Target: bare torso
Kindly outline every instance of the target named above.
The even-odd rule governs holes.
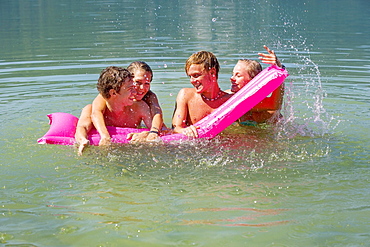
[[[223,92],[222,91],[222,96],[221,96],[217,99],[213,101],[212,101],[202,98],[201,94],[197,93],[196,92],[194,88],[187,88],[186,90],[185,88],[186,97],[185,101],[187,102],[188,109],[186,121],[186,125],[192,125],[210,114],[221,105],[228,100],[228,99],[232,96]]]
[[[142,104],[145,104],[147,108],[148,107],[145,102],[141,101],[137,101],[132,105],[123,107],[123,110],[118,112],[113,112],[106,108],[104,114],[104,118],[106,126],[124,127],[127,128],[136,128],[140,125],[143,118]]]

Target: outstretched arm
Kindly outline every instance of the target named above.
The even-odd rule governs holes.
[[[280,61],[275,54],[273,50],[270,50],[265,44],[264,47],[268,53],[269,54],[262,53],[258,53],[259,57],[260,55],[259,59],[264,63],[279,66],[277,67],[282,67],[282,65]]]
[[[99,94],[94,100],[92,104],[92,111],[91,118],[93,123],[101,138],[99,144],[100,145],[109,145],[111,142],[111,138],[109,133],[106,127],[104,119],[104,115],[103,115],[106,108],[106,100]]]
[[[92,105],[90,104],[86,106],[85,106],[82,111],[79,119],[77,124],[75,136],[76,141],[78,144],[78,155],[82,155],[83,150],[88,146],[90,142],[87,138],[88,137],[88,133],[91,129],[93,126],[93,124],[91,120],[91,113]]]
[[[281,107],[283,100],[284,88],[284,84],[283,84],[277,88],[273,93],[278,95],[275,95],[277,103],[275,102],[274,106],[271,106],[271,110],[263,111],[253,110],[252,108],[251,112],[253,113],[253,120],[259,123],[271,120],[276,114]],[[264,63],[278,66],[279,67],[283,67],[280,61],[275,54],[273,50],[271,50],[265,45],[264,47],[268,53],[269,54],[259,53],[257,54],[261,57],[258,58]]]

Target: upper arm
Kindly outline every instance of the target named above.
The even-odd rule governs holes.
[[[92,104],[92,113],[93,115],[97,113],[101,113],[100,112],[103,114],[106,108],[106,101],[101,95],[100,93],[94,100]]]
[[[176,105],[175,110],[173,115],[172,124],[174,128],[179,127],[183,128],[186,124],[186,121],[188,113],[188,106],[187,101],[188,101],[186,89],[181,89],[177,96],[176,101]]]
[[[147,98],[146,96],[143,100],[148,104],[152,118],[152,128],[161,130],[163,126],[165,126],[163,122],[163,115],[162,110],[159,104],[158,98],[157,98],[156,94],[151,91],[150,90],[147,94]]]
[[[151,91],[150,90],[147,94],[147,98],[146,96],[145,99],[143,99],[148,106],[149,106],[151,114],[153,117],[157,114],[161,114],[162,116],[162,110],[159,104],[158,98],[157,98],[156,94]]]
[[[99,94],[94,100],[92,104],[92,106],[91,119],[95,127],[101,134],[107,132],[106,129],[105,125],[104,114],[106,107],[106,100]]]
[[[87,105],[83,108],[77,124],[77,127],[81,127],[88,128],[92,125],[91,114],[92,105],[90,104],[88,105]]]

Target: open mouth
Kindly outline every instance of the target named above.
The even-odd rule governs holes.
[[[135,101],[136,99],[136,97],[134,96],[127,98],[131,101]]]
[[[201,84],[196,84],[194,85],[193,83],[193,85],[197,92],[201,91],[203,89],[203,85]]]
[[[231,84],[231,90],[232,92],[236,92],[239,91],[239,85],[237,84]]]
[[[140,100],[146,95],[143,93],[137,93],[135,97],[135,99]]]

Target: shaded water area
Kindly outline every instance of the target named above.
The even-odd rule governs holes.
[[[104,1],[27,1],[9,0],[0,2],[0,124],[0,243],[4,246],[367,246],[370,241],[369,161],[370,79],[370,2],[365,0],[343,1],[220,1],[216,0],[192,1]],[[162,145],[114,145],[108,148],[90,147],[83,157],[79,157],[74,146],[38,145],[35,141],[49,129],[47,114],[54,112],[66,112],[79,116],[82,107],[91,102],[97,93],[95,86],[100,70],[111,65],[126,66],[133,60],[145,60],[154,70],[152,89],[157,94],[164,112],[165,124],[170,125],[176,95],[181,88],[191,86],[183,68],[186,58],[196,51],[207,50],[215,53],[221,65],[219,79],[222,90],[230,88],[229,80],[233,67],[239,58],[257,59],[257,52],[263,52],[264,43],[274,50],[287,68],[290,75],[285,82],[286,90],[283,113],[285,122],[277,126],[231,127],[214,139]]]

